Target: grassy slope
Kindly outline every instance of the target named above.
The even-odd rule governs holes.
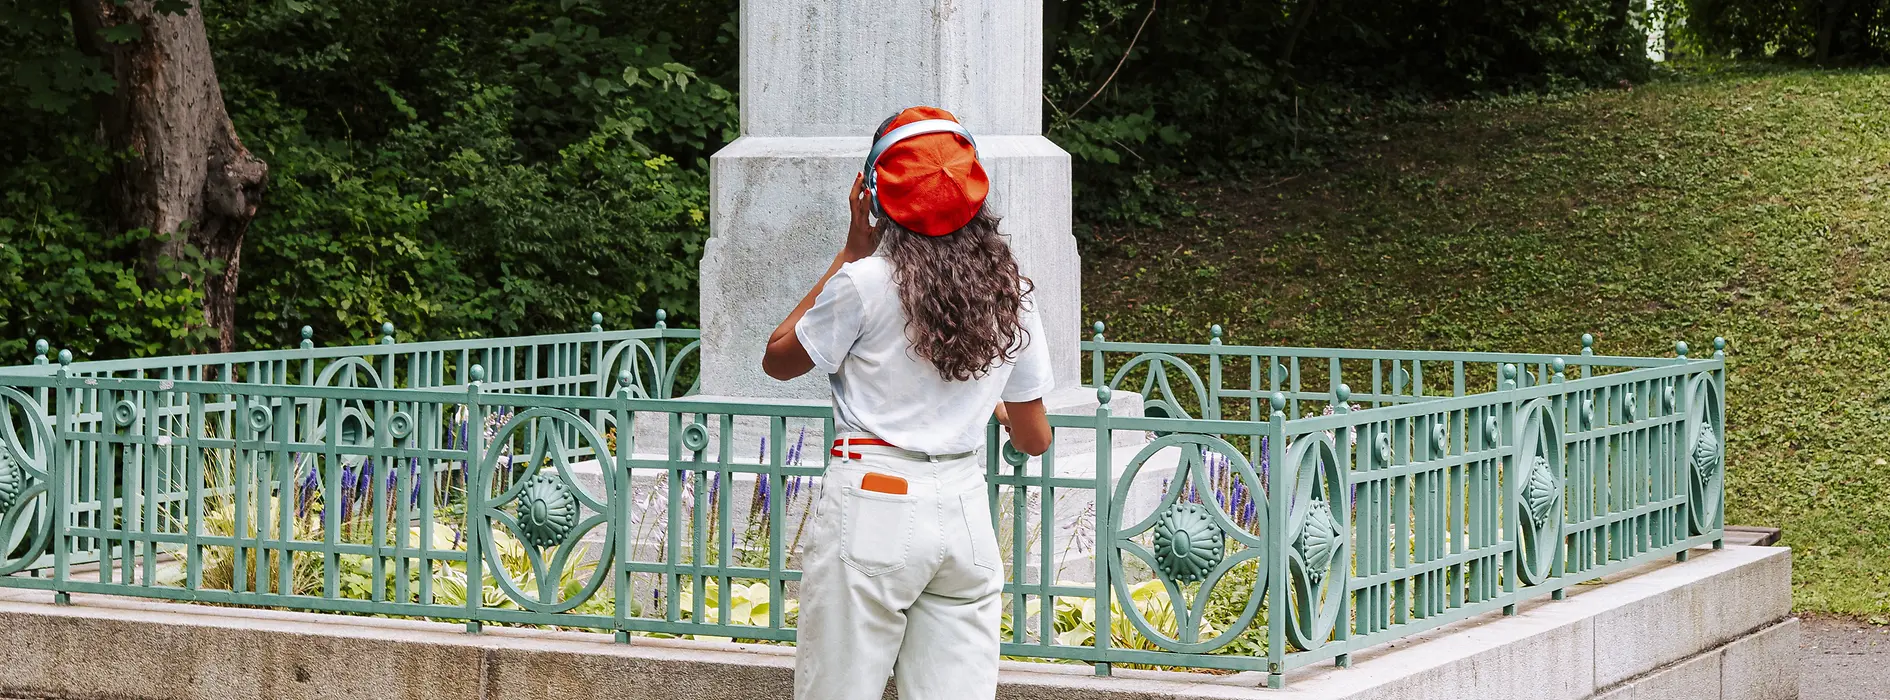
[[[1381,126],[1332,168],[1237,186],[1196,185],[1179,190],[1197,212],[1159,229],[1104,230],[1086,253],[1086,313],[1108,322],[1112,339],[1205,340],[1210,323],[1222,323],[1232,343],[1576,353],[1584,331],[1608,354],[1668,354],[1677,339],[1708,353],[1715,334],[1729,338],[1729,523],[1779,525],[1796,553],[1797,603],[1802,610],[1890,618],[1890,420],[1885,404],[1890,357],[1890,72],[1783,72],[1699,76],[1548,101],[1480,103],[1431,108]]]

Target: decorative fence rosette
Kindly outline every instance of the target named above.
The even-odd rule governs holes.
[[[1683,458],[1687,475],[1686,486],[1689,503],[1688,516],[1690,534],[1702,534],[1719,529],[1722,515],[1724,468],[1724,431],[1722,407],[1718,386],[1711,375],[1703,375],[1693,379],[1688,391],[1690,402],[1685,424],[1686,448]]]
[[[1344,600],[1351,567],[1350,534],[1341,519],[1351,510],[1347,478],[1331,435],[1318,433],[1300,437],[1288,450],[1281,474],[1292,474],[1292,488],[1287,531],[1292,538],[1287,549],[1290,616],[1285,627],[1288,642],[1301,650],[1311,650],[1323,645],[1331,636]]]
[[[1564,447],[1561,429],[1552,402],[1546,399],[1539,399],[1524,406],[1517,414],[1518,427],[1516,448],[1508,463],[1506,479],[1517,515],[1516,525],[1521,533],[1518,556],[1518,575],[1525,585],[1534,585],[1554,577],[1564,544]]]
[[[604,478],[602,499],[577,484],[571,472],[572,456],[587,446],[596,457],[601,475],[614,474],[614,460],[604,439],[581,416],[562,410],[535,407],[519,414],[498,430],[475,471],[480,481],[479,492],[486,494],[473,526],[483,529],[484,562],[507,597],[533,612],[554,613],[572,610],[595,594],[612,569],[619,527],[611,526],[618,502],[616,479]],[[573,566],[584,549],[580,542],[586,533],[603,526],[606,535],[596,550],[598,563],[578,591],[562,590],[563,573]],[[511,571],[493,533],[503,528],[520,542],[529,572]],[[519,457],[506,457],[498,447],[521,438],[528,444]],[[574,437],[580,444],[566,445]]]
[[[1211,594],[1228,572],[1250,561],[1265,572],[1266,541],[1239,526],[1211,495],[1198,503],[1184,499],[1191,491],[1202,494],[1214,493],[1203,452],[1220,453],[1252,496],[1259,510],[1255,522],[1265,522],[1265,492],[1258,475],[1237,448],[1216,436],[1178,433],[1158,437],[1139,452],[1116,481],[1111,502],[1112,512],[1122,514],[1131,488],[1150,459],[1170,449],[1179,452],[1174,474],[1153,511],[1138,521],[1106,533],[1104,553],[1116,596],[1123,602],[1122,613],[1145,639],[1167,651],[1198,653],[1220,648],[1250,628],[1265,598],[1266,576],[1257,576],[1240,616],[1211,640],[1200,640],[1202,623]],[[1157,574],[1165,589],[1176,618],[1176,633],[1172,636],[1156,628],[1136,606],[1125,603],[1133,599],[1133,583],[1125,577],[1124,552],[1141,560]],[[1135,539],[1153,531],[1153,552]],[[1190,600],[1181,586],[1198,582],[1199,588]],[[1226,541],[1231,538],[1243,547],[1229,555]]]

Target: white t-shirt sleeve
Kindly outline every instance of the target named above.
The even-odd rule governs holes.
[[[1022,316],[1023,327],[1027,335],[1026,344],[1015,357],[1013,369],[999,399],[1006,402],[1025,402],[1043,398],[1053,388],[1054,382],[1047,340],[1033,302],[1027,299]]]
[[[864,313],[862,301],[848,271],[843,267],[829,279],[813,305],[795,325],[795,333],[817,369],[827,375],[839,372],[840,365],[861,335]]]

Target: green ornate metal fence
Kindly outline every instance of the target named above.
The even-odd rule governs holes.
[[[68,353],[0,373],[0,586],[293,609],[464,620],[472,631],[484,624],[546,625],[645,634],[793,641],[800,535],[834,429],[825,403],[710,400],[692,396],[697,335],[672,328],[605,332],[597,318],[590,333],[491,340],[403,343],[341,348],[302,347],[285,351],[75,363]],[[1085,348],[1101,409],[1052,417],[1058,442],[1040,459],[1008,449],[993,423],[987,453],[990,504],[1007,554],[1005,654],[1096,664],[1267,671],[1277,687],[1286,671],[1493,610],[1651,560],[1722,540],[1724,341],[1706,358],[1597,357],[1588,338],[1576,356],[1224,346],[1217,327],[1205,345],[1108,342],[1100,327]],[[1113,416],[1110,397],[1121,390],[1141,393],[1145,416]]]

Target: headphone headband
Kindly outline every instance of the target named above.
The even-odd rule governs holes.
[[[867,189],[872,193],[877,207],[877,162],[884,152],[899,142],[917,136],[935,133],[952,133],[964,137],[976,153],[977,145],[974,137],[963,125],[955,121],[940,119],[927,119],[913,122],[892,130],[877,139],[868,153],[864,169]]]

